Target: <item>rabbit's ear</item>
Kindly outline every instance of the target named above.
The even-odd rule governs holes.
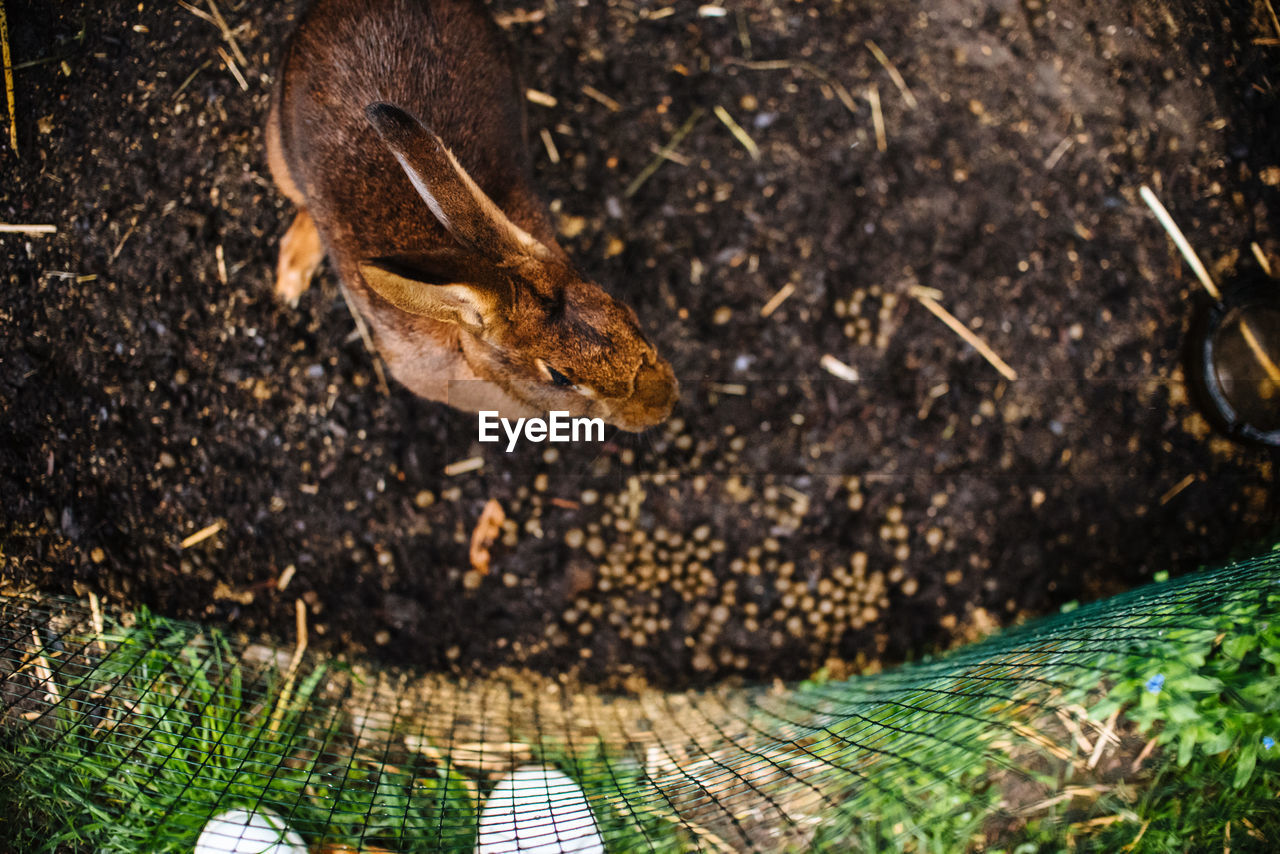
[[[543,260],[553,257],[553,252],[509,219],[468,174],[436,134],[404,110],[388,103],[373,103],[366,108],[366,116],[403,169],[417,191],[439,221],[461,245],[478,253],[494,263],[510,263],[522,256]]]
[[[400,259],[376,259],[360,262],[359,272],[368,286],[385,300],[405,312],[460,326],[473,334],[480,335],[505,315],[504,308],[510,301],[510,293],[500,285],[461,278],[455,281],[448,276],[428,271],[435,265]]]

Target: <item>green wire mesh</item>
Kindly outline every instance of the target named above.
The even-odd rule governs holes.
[[[1017,821],[1029,805],[1067,800],[1086,780],[1123,707],[1139,717],[1148,706],[1176,720],[1200,693],[1241,691],[1204,676],[1200,667],[1216,656],[1244,656],[1280,610],[1280,551],[1254,559],[1148,587],[994,636],[937,659],[840,681],[614,696],[526,673],[504,672],[471,681],[312,658],[228,638],[214,630],[142,614],[104,615],[80,601],[0,598],[0,774],[21,773],[56,815],[74,805],[83,816],[48,840],[50,848],[85,842],[100,851],[189,851],[209,817],[232,808],[275,813],[317,850],[472,851],[483,798],[498,778],[524,764],[555,766],[584,789],[609,851],[875,850],[964,850],[963,828]],[[1236,697],[1273,715],[1276,698]]]

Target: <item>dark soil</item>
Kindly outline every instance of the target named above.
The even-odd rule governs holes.
[[[1166,8],[1133,2],[741,2],[717,18],[692,3],[530,3],[507,27],[528,85],[556,99],[528,105],[538,181],[581,268],[631,302],[684,383],[682,400],[669,427],[576,447],[478,445],[476,419],[381,385],[330,270],[293,310],[270,295],[277,241],[293,213],[267,176],[262,129],[275,61],[299,5],[218,0],[245,58],[243,90],[217,50],[231,51],[217,28],[174,3],[6,1],[15,70],[19,155],[0,147],[0,222],[56,224],[55,236],[0,235],[0,506],[5,588],[82,594],[292,642],[296,597],[310,605],[312,648],[461,671],[515,663],[625,685],[637,676],[669,686],[730,676],[798,678],[824,665],[865,668],[963,641],[993,628],[1269,545],[1278,521],[1273,455],[1217,437],[1185,392],[1180,348],[1202,293],[1136,191],[1151,184],[1220,281],[1258,270],[1251,242],[1277,265],[1277,36],[1263,2]],[[1010,383],[911,296],[922,285],[1018,371]],[[487,575],[468,574],[470,532],[491,497],[509,517]],[[706,112],[672,157],[629,198],[624,190],[698,107]],[[899,71],[918,103],[914,108],[864,42],[872,39]],[[759,147],[758,161],[713,112],[722,105]],[[821,367],[828,353],[862,375],[851,384]],[[869,89],[882,103],[885,151],[878,148]],[[481,470],[447,477],[445,465],[479,455]],[[795,291],[767,318],[760,309],[788,283]],[[183,538],[220,521],[222,530],[184,549]]]

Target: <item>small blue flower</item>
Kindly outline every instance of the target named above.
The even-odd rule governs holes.
[[[1146,681],[1144,688],[1150,693],[1155,694],[1160,693],[1165,681],[1165,676],[1162,674],[1156,674]]]
[[[1270,736],[1264,736],[1262,739],[1262,745],[1265,750],[1271,750],[1275,745],[1275,740]]]

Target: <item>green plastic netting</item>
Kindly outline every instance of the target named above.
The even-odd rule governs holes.
[[[988,838],[1051,803],[1065,808],[1104,775],[1100,756],[1118,754],[1122,721],[1154,714],[1175,721],[1201,697],[1220,697],[1274,719],[1277,699],[1257,676],[1240,671],[1234,683],[1205,675],[1221,660],[1240,662],[1259,652],[1274,665],[1280,654],[1265,638],[1280,608],[1280,551],[1148,587],[1003,633],[937,659],[840,681],[616,696],[512,671],[474,682],[335,662],[235,640],[210,629],[139,614],[107,616],[82,601],[0,599],[0,699],[3,709],[0,766],[48,798],[51,812],[80,811],[80,817],[48,842],[105,851],[189,851],[208,818],[231,808],[274,812],[317,850],[472,851],[480,804],[496,778],[530,762],[557,767],[584,789],[608,850],[964,850],[977,828]],[[1201,747],[1222,752],[1253,750],[1249,764],[1270,762],[1266,737],[1261,750],[1237,743]]]

